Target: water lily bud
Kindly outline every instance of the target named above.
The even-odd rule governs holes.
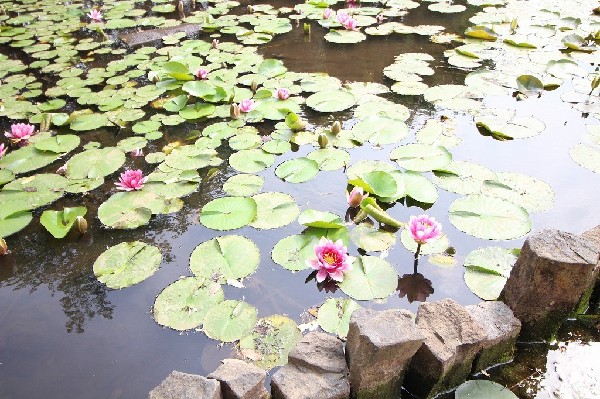
[[[241,113],[238,105],[234,103],[235,104],[231,104],[230,109],[230,117],[233,119],[237,119],[240,117]]]
[[[85,218],[81,216],[77,216],[75,224],[77,229],[81,234],[85,234],[88,228],[88,224],[86,219]]]
[[[56,173],[62,176],[66,175],[67,167],[67,166],[65,163],[63,166],[59,167],[56,171]]]
[[[257,92],[256,91],[258,88],[258,82],[255,80],[253,80],[250,87],[253,92]]]
[[[318,136],[318,143],[321,149],[322,148],[326,148],[328,143],[328,138],[325,133],[320,133]]]
[[[219,40],[215,39],[213,39],[211,44],[211,48],[216,49],[219,43]]]
[[[254,11],[254,9],[252,5],[248,5],[247,8],[247,12],[249,13],[253,13]]]
[[[0,238],[0,256],[6,255],[9,251],[8,252],[8,247],[6,241],[2,238]]]
[[[332,125],[331,128],[331,132],[335,135],[337,135],[341,130],[341,124],[339,121],[335,121]]]
[[[311,30],[311,25],[308,23],[304,23],[303,28],[305,34],[308,35],[310,34]]]

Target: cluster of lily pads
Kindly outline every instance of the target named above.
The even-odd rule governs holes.
[[[231,231],[248,225],[258,230],[280,228],[297,221],[303,230],[280,240],[270,254],[275,263],[293,272],[307,269],[321,238],[353,244],[362,250],[337,286],[350,298],[330,298],[315,311],[316,323],[325,330],[345,337],[351,313],[360,306],[355,300],[385,299],[396,291],[398,275],[384,255],[399,240],[410,251],[430,256],[430,263],[455,264],[446,236],[421,246],[393,215],[393,208],[413,203],[425,209],[437,202],[439,188],[458,195],[449,208],[450,221],[459,231],[486,240],[508,240],[522,237],[531,230],[530,213],[548,211],[553,205],[553,190],[541,180],[515,172],[498,172],[468,161],[453,159],[451,150],[462,143],[451,117],[431,118],[413,134],[407,123],[412,112],[397,99],[419,96],[439,110],[469,114],[482,134],[498,140],[527,139],[545,131],[542,121],[513,109],[495,109],[486,104],[485,97],[515,95],[520,99],[534,98],[569,81],[573,88],[561,98],[586,114],[599,114],[598,75],[588,64],[596,64],[596,33],[600,26],[590,14],[554,2],[534,7],[517,2],[469,0],[484,9],[470,20],[475,24],[463,34],[447,32],[440,26],[408,26],[396,20],[421,4],[410,0],[364,1],[357,7],[331,0],[298,4],[292,10],[259,3],[241,14],[230,14],[237,1],[209,2],[207,8],[179,9],[169,2],[156,1],[149,12],[132,1],[105,1],[100,9],[85,9],[77,1],[62,8],[43,2],[2,2],[7,13],[0,15],[0,44],[22,50],[28,62],[0,54],[0,115],[10,121],[36,124],[41,132],[27,138],[28,145],[0,146],[0,238],[20,232],[34,219],[34,213],[66,195],[77,196],[117,182],[116,174],[121,173],[120,188],[98,207],[97,216],[104,227],[131,230],[148,224],[153,215],[175,213],[224,160],[237,172],[222,185],[226,196],[207,202],[200,211],[199,223],[210,230]],[[258,247],[250,238],[229,234],[200,243],[190,256],[190,274],[167,286],[157,297],[152,312],[158,324],[178,330],[203,330],[209,337],[225,342],[237,341],[243,355],[265,368],[285,363],[288,351],[301,337],[296,322],[281,314],[257,319],[258,310],[244,301],[225,300],[222,284],[243,287],[243,279],[255,272],[261,261]],[[425,81],[436,72],[427,53],[403,53],[381,72],[391,83],[345,82],[325,74],[291,72],[281,60],[262,58],[255,47],[291,30],[299,20],[328,29],[323,39],[333,43],[354,44],[376,35],[423,35],[442,46],[459,45],[446,51],[447,65],[466,70],[464,84],[429,86]],[[291,194],[263,190],[264,174],[283,155],[290,158],[274,167],[274,174],[284,182],[296,184],[310,181],[322,171],[345,171],[349,188],[357,187],[369,194],[347,218],[317,209],[300,209]],[[109,287],[119,289],[141,282],[157,271],[163,257],[157,247],[139,241],[116,244],[101,255],[94,265],[94,274]],[[465,259],[465,282],[483,299],[496,299],[516,258],[515,251],[493,246],[472,251]],[[200,24],[206,34],[219,34],[222,40],[187,39],[184,33],[164,37],[161,45],[128,50],[113,45],[117,32],[130,28],[175,26],[183,22]],[[57,238],[74,226],[81,230],[86,208],[45,209],[39,221]],[[591,144],[581,144],[569,149],[574,161],[600,174],[600,135],[595,124],[587,127]],[[368,145],[389,150],[389,161],[352,160],[352,148]],[[86,139],[82,132],[115,129],[127,135],[115,145]],[[434,13],[464,12],[464,6],[436,0],[427,6]],[[313,112],[348,117],[328,126],[313,124],[309,115]],[[123,169],[129,155],[140,156],[145,151],[146,173]],[[180,126],[183,133],[159,150],[156,145],[170,126]],[[306,156],[292,157],[291,149],[309,146]],[[323,14],[328,8],[355,21]],[[494,71],[482,67],[494,60]],[[181,19],[167,17],[177,11]]]

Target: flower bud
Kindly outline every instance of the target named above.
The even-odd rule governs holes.
[[[322,148],[326,148],[328,143],[328,139],[325,133],[320,133],[318,136],[318,143],[321,149]]]
[[[2,238],[0,238],[0,256],[5,255],[9,252],[8,249],[8,247],[6,241]]]
[[[77,216],[75,224],[77,229],[81,234],[85,234],[88,228],[88,224],[86,219],[85,218],[81,216]]]
[[[219,43],[219,40],[217,39],[213,39],[211,44],[211,48],[216,49]]]
[[[257,92],[256,91],[258,88],[258,82],[255,80],[253,80],[250,87],[253,92]]]
[[[230,105],[230,117],[233,119],[237,119],[240,117],[241,113],[238,105],[234,103]]]
[[[247,8],[247,12],[249,13],[253,13],[254,11],[254,9],[252,5],[248,5]]]
[[[332,125],[330,131],[331,129],[332,134],[337,135],[341,130],[341,124],[339,121],[335,121]]]
[[[62,165],[64,166],[59,167],[56,171],[56,173],[62,176],[65,176],[66,174],[67,168],[67,164]]]

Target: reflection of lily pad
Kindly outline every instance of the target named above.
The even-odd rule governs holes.
[[[93,268],[94,273],[98,280],[105,284],[110,288],[119,289],[131,286],[144,280],[149,277],[157,271],[160,265],[162,256],[158,248],[139,241],[133,242],[125,242],[109,248],[98,257],[94,263]]]

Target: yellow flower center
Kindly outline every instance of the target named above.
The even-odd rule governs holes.
[[[335,264],[337,261],[337,254],[331,252],[327,252],[329,253],[324,254],[323,258],[325,261],[326,262],[331,265]]]

